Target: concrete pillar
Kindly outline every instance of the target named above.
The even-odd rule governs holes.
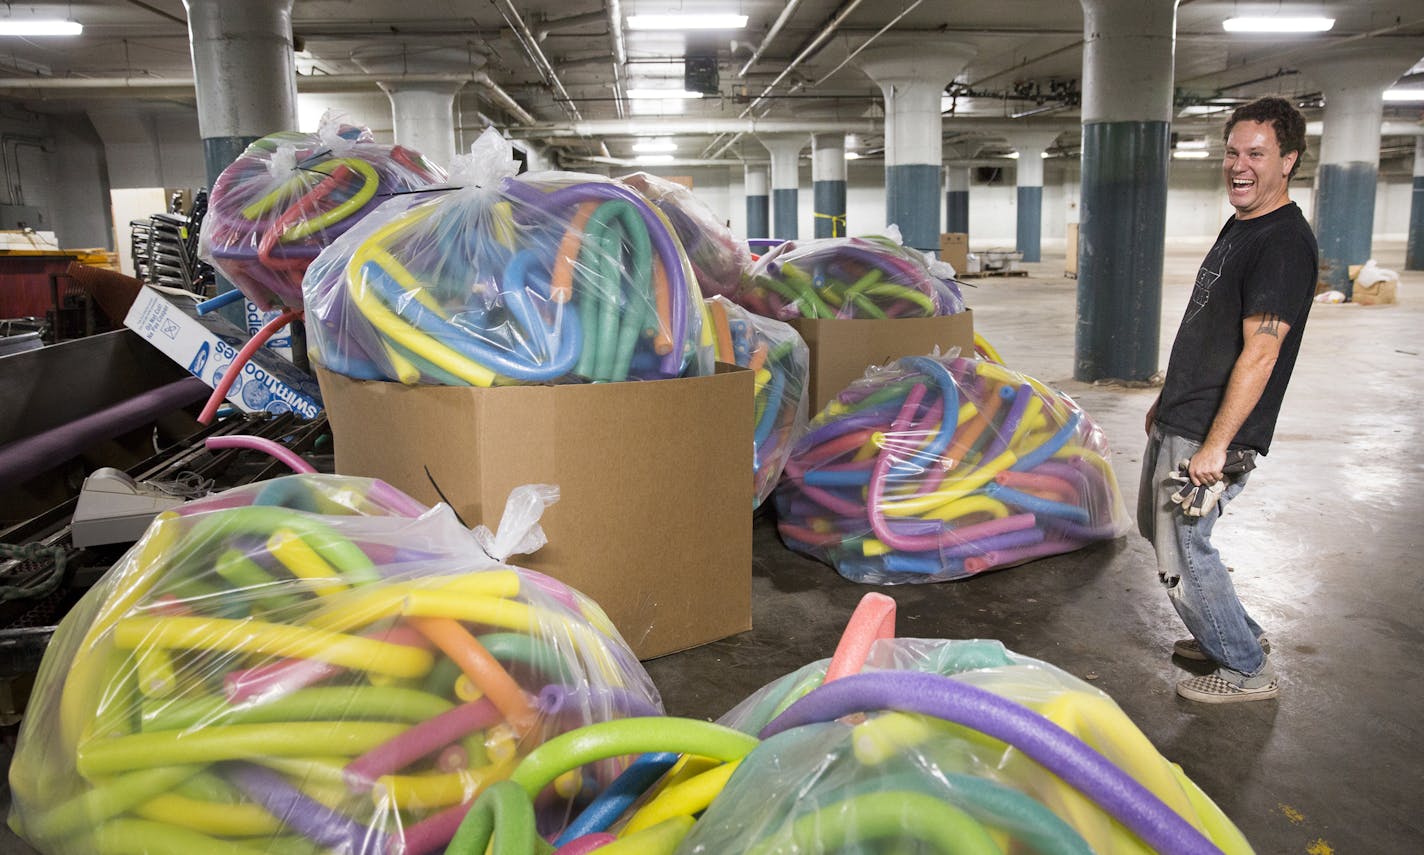
[[[846,214],[846,184],[845,133],[816,133],[812,137],[813,201],[814,205],[814,238],[847,237]]]
[[[1313,224],[1320,250],[1320,279],[1351,297],[1353,285],[1348,276],[1348,266],[1363,263],[1370,257],[1378,170],[1380,131],[1383,113],[1383,91],[1419,58],[1415,52],[1406,60],[1397,52],[1375,46],[1355,48],[1312,58],[1303,66],[1307,74],[1320,85],[1325,96],[1319,165],[1317,170]]]
[[[945,167],[945,214],[944,231],[948,233],[969,233],[969,205],[970,167],[949,165]]]
[[[1158,362],[1167,189],[1173,92],[1176,0],[1081,0],[1084,12],[1081,205],[1078,258],[1078,290],[1074,377],[1087,382],[1103,379],[1147,380],[1157,372]]]
[[[769,238],[769,213],[768,174],[766,166],[749,164],[745,168],[745,189],[747,216],[746,237],[751,238]]]
[[[1413,169],[1413,182],[1410,221],[1407,241],[1405,270],[1424,270],[1424,135],[1415,137],[1415,153]]]
[[[395,140],[397,144],[418,151],[429,160],[448,169],[456,152],[453,112],[454,96],[464,84],[457,82],[412,84],[384,81],[379,84],[391,101]]]
[[[771,177],[773,222],[772,237],[783,240],[793,240],[799,237],[798,221],[799,189],[799,155],[806,142],[806,136],[801,134],[758,137],[771,155]]]
[[[221,0],[184,0],[188,18],[200,135],[203,141],[206,174],[209,187],[249,144],[270,133],[297,129],[295,66],[291,22],[292,0],[254,0],[238,3]],[[241,304],[232,304],[219,311],[239,326],[247,325]],[[232,284],[219,275],[215,284],[218,292],[232,291]]]
[[[1016,249],[1023,254],[1023,260],[1027,262],[1039,262],[1041,258],[1043,176],[1043,154],[1057,138],[1059,131],[1043,131],[1033,133],[1011,134],[1009,138],[1019,155],[1016,171],[1017,177],[1017,218]]]
[[[292,0],[250,0],[240,3],[217,0],[183,0],[187,10],[200,130],[204,145],[207,174],[210,184],[250,143],[269,133],[297,128],[295,70],[291,24]]]
[[[885,102],[885,143],[887,224],[898,225],[906,245],[925,251],[938,251],[940,227],[939,189],[942,154],[942,123],[940,117],[940,98],[945,88],[977,52],[973,46],[937,38],[925,39],[877,40],[872,47],[862,52],[857,62],[861,69],[881,87]]]

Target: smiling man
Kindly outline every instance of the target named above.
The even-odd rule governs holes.
[[[1160,579],[1191,636],[1175,643],[1172,653],[1186,659],[1215,662],[1216,671],[1179,682],[1177,694],[1194,701],[1220,703],[1274,698],[1279,691],[1265,632],[1240,603],[1227,569],[1211,542],[1211,532],[1225,505],[1242,491],[1257,456],[1268,452],[1282,399],[1293,368],[1316,284],[1318,249],[1312,230],[1287,190],[1306,148],[1304,118],[1287,100],[1264,97],[1236,109],[1226,125],[1223,169],[1230,204],[1235,209],[1201,266],[1172,349],[1163,391],[1146,415],[1148,437],[1138,504],[1139,529],[1154,545]]]

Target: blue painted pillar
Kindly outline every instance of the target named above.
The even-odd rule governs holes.
[[[1089,382],[1102,379],[1147,380],[1157,372],[1158,362],[1168,167],[1173,90],[1176,0],[1081,0],[1084,12],[1084,46],[1079,261],[1074,377]]]
[[[769,226],[769,203],[767,166],[748,164],[745,168],[745,189],[747,214],[746,237],[751,238],[766,238],[770,237]]]
[[[1023,254],[1023,260],[1027,262],[1039,262],[1041,258],[1043,176],[1043,155],[1056,139],[1059,133],[1055,130],[1028,134],[1011,134],[1010,139],[1019,154],[1017,162],[1017,216],[1016,249]]]
[[[886,223],[899,226],[905,245],[924,251],[938,251],[940,228],[940,175],[943,150],[940,99],[944,89],[977,52],[973,46],[937,38],[909,38],[877,40],[872,47],[862,52],[858,64],[881,88],[885,100]]]
[[[1315,57],[1304,69],[1321,87],[1325,97],[1314,210],[1314,226],[1320,251],[1320,279],[1351,297],[1353,285],[1348,276],[1348,266],[1365,262],[1371,255],[1384,89],[1412,65],[1386,48],[1353,48]]]
[[[799,157],[808,137],[804,135],[793,135],[760,137],[761,142],[771,154],[771,175],[773,224],[772,237],[783,240],[793,240],[799,237]]]
[[[846,210],[846,166],[844,133],[817,133],[812,136],[812,164],[814,219],[814,238],[847,237]]]
[[[297,129],[295,69],[291,25],[292,0],[254,0],[238,3],[215,0],[183,0],[187,9],[200,135],[203,141],[206,172],[209,187],[252,141],[274,132]],[[240,326],[247,324],[240,303],[225,308],[222,314]],[[217,291],[230,291],[234,286],[219,277]]]
[[[945,214],[944,231],[948,233],[969,233],[969,201],[970,167],[950,166],[945,167]]]
[[[1424,270],[1424,134],[1415,138],[1415,153],[1413,171],[1413,181],[1410,222],[1407,241],[1405,270]]]

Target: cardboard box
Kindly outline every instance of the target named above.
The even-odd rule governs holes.
[[[972,354],[974,347],[972,311],[939,317],[880,320],[870,319],[794,319],[788,322],[805,338],[810,351],[809,392],[809,411],[813,416],[850,383],[864,375],[867,367],[891,362],[901,357],[930,354],[937,346],[942,353],[957,346],[961,353]]]
[[[549,543],[535,553],[512,560],[564,581],[599,602],[640,659],[667,654],[751,629],[752,372],[721,364],[715,376],[656,381],[554,386],[444,387],[358,381],[317,368],[335,441],[336,472],[381,478],[427,504],[446,500],[467,524],[496,526],[510,490],[525,483],[556,484],[562,496],[541,519]]]
[[[1397,302],[1397,292],[1398,284],[1397,279],[1385,279],[1368,285],[1354,284],[1352,292],[1351,301],[1361,305],[1380,305],[1393,304]]]
[[[240,349],[249,338],[241,329],[216,314],[198,315],[192,302],[173,298],[145,286],[128,311],[123,323],[192,374],[215,388]],[[260,350],[243,366],[241,376],[228,393],[227,400],[245,412],[293,412],[311,419],[322,412],[321,394],[316,381],[273,352]]]
[[[956,273],[965,273],[968,266],[968,235],[964,233],[941,233],[940,238],[939,258],[948,263],[955,269]]]
[[[1076,279],[1078,272],[1078,251],[1079,223],[1066,223],[1065,239],[1065,276]]]

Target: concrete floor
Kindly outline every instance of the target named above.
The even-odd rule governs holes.
[[[1424,590],[1424,421],[1415,405],[1424,395],[1424,273],[1401,273],[1402,304],[1388,307],[1315,306],[1270,453],[1217,528],[1216,543],[1234,572],[1238,593],[1273,639],[1281,692],[1279,700],[1212,707],[1179,699],[1173,684],[1188,675],[1170,656],[1171,642],[1185,632],[1158,584],[1151,549],[1138,535],[961,582],[873,588],[846,581],[828,567],[784,549],[768,516],[757,519],[754,544],[754,631],[647,664],[671,714],[714,717],[774,677],[832,653],[842,624],[867,590],[879,590],[897,600],[900,636],[997,639],[1016,652],[1043,659],[1089,681],[1113,697],[1168,759],[1178,763],[1224,809],[1261,853],[1387,853],[1424,851],[1424,819],[1417,810],[1424,787],[1424,726],[1420,725]],[[1011,366],[1069,392],[1108,434],[1114,466],[1130,509],[1136,500],[1145,413],[1157,390],[1088,385],[1071,380],[1077,282],[1062,277],[1062,255],[1031,266],[1030,278],[979,278],[967,295],[979,328]],[[1162,368],[1206,244],[1173,244],[1166,259]],[[1403,268],[1402,241],[1374,248],[1381,267]]]
[[[1388,853],[1422,851],[1424,826],[1417,804],[1424,787],[1424,728],[1420,724],[1424,589],[1424,455],[1417,401],[1424,399],[1424,273],[1403,273],[1401,306],[1316,306],[1270,454],[1218,528],[1217,544],[1236,571],[1237,590],[1273,638],[1282,689],[1280,700],[1220,707],[1199,706],[1174,695],[1174,682],[1187,675],[1168,655],[1182,628],[1157,583],[1150,548],[1136,536],[957,583],[873,588],[846,581],[828,567],[784,549],[767,514],[757,518],[754,543],[755,630],[726,640],[647,663],[671,714],[715,718],[759,686],[812,660],[829,656],[844,622],[864,593],[876,589],[896,599],[902,636],[999,639],[1013,650],[1055,664],[1109,693],[1168,758],[1178,763],[1233,818],[1260,853]],[[1012,366],[1073,394],[1113,444],[1112,461],[1129,504],[1135,502],[1144,413],[1156,390],[1087,385],[1071,381],[1076,282],[1062,277],[1062,256],[1049,256],[1026,278],[981,278],[967,295],[979,328]],[[1205,245],[1173,243],[1166,263],[1162,366]],[[1398,242],[1375,247],[1381,265],[1400,270],[1404,247]],[[0,828],[0,853],[32,852]]]

